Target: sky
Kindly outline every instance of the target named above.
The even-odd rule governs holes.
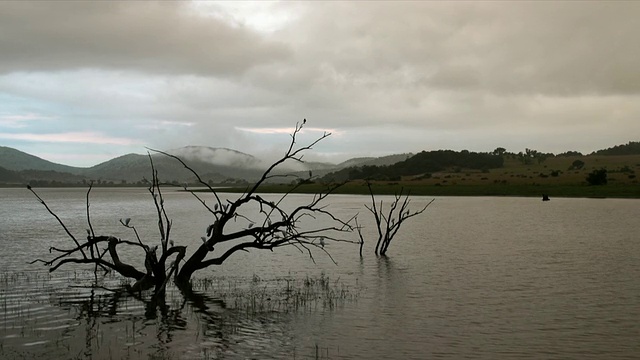
[[[90,166],[127,153],[146,153],[148,147],[167,150],[189,145],[226,147],[257,156],[277,156],[286,151],[295,122],[308,121],[298,141],[303,144],[331,131],[304,159],[337,162],[350,158],[443,149],[489,151],[501,146],[514,153],[529,148],[544,152],[580,151],[584,153],[640,139],[640,20],[640,1],[541,2],[465,1],[282,2],[2,1],[0,5],[0,143],[65,165]]]

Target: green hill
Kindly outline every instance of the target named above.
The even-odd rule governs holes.
[[[592,154],[599,155],[640,155],[640,142],[629,141],[629,143],[621,145],[614,146],[606,149],[596,151]]]
[[[0,167],[0,183],[13,184],[19,184],[23,182],[22,178],[17,172]]]
[[[8,147],[0,146],[0,166],[8,170],[16,171],[27,170],[38,170],[49,171],[66,172],[76,174],[82,172],[83,168],[74,167],[51,162],[30,154]]]
[[[135,182],[151,178],[151,164],[147,155],[128,154],[102,163],[87,169],[82,174],[92,179],[101,179],[105,181],[123,182]],[[257,179],[261,173],[261,170],[238,167],[231,165],[217,165],[195,159],[188,160],[182,159],[206,181],[220,182],[230,178],[241,179]],[[151,155],[155,166],[161,180],[167,182],[195,182],[195,177],[176,160],[161,154]]]
[[[500,168],[503,164],[503,157],[487,153],[480,153],[465,151],[439,150],[437,151],[423,151],[413,156],[392,164],[384,166],[368,165],[346,168],[327,175],[323,179],[326,181],[340,181],[362,179],[385,180],[399,180],[403,177],[412,176],[430,176],[430,173],[444,170],[449,168],[468,169],[476,169],[474,170]]]

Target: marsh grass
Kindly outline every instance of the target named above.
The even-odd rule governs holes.
[[[123,289],[126,284],[119,276],[107,275],[97,285],[92,271],[72,270],[52,273],[42,271],[0,272],[0,358],[29,359],[47,354],[55,357],[63,353],[70,359],[82,359],[88,356],[98,359],[180,359],[186,351],[171,342],[174,337],[184,343],[186,336],[194,346],[188,349],[188,353],[204,359],[214,359],[226,354],[225,339],[237,339],[241,341],[272,341],[266,338],[247,340],[247,331],[264,328],[265,324],[291,321],[291,316],[330,312],[356,301],[362,289],[357,286],[347,286],[339,279],[332,279],[323,273],[318,276],[291,276],[268,278],[255,275],[248,277],[209,277],[192,280],[192,290],[204,300],[203,304],[193,303],[174,286],[169,287],[161,305],[148,305],[152,293],[143,293],[137,298],[130,296],[119,296],[105,288]],[[290,348],[294,358],[308,359],[331,358],[340,353],[318,345],[313,350],[307,346]]]
[[[223,278],[205,278],[192,280],[193,289],[225,301],[228,307],[250,314],[277,312],[287,313],[304,311],[304,312],[332,310],[350,302],[356,301],[361,289],[357,287],[350,287],[342,283],[339,278],[335,280],[330,279],[324,272],[320,276],[299,278],[293,277],[262,278],[255,274],[249,281],[245,279]]]

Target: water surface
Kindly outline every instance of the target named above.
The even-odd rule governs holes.
[[[181,359],[247,358],[416,359],[434,358],[513,359],[630,359],[640,357],[640,241],[640,200],[555,198],[546,203],[534,198],[439,197],[423,215],[407,222],[391,246],[388,258],[375,258],[372,223],[363,205],[369,201],[368,196],[333,196],[329,208],[345,218],[360,211],[366,239],[364,259],[359,258],[357,245],[331,244],[327,247],[338,264],[316,252],[315,263],[294,248],[234,254],[225,264],[197,274],[198,278],[213,281],[187,302],[177,289],[171,289],[162,304],[83,287],[91,283],[92,273],[68,267],[49,275],[40,264],[27,264],[35,258],[48,258],[48,246],[70,246],[70,242],[56,222],[25,189],[0,189],[0,268],[2,272],[0,284],[0,357],[6,358]],[[98,233],[132,238],[132,233],[118,224],[118,218],[131,217],[145,240],[152,242],[159,238],[154,217],[154,208],[145,189],[93,189],[91,200],[92,224]],[[210,219],[190,194],[167,191],[165,203],[174,223],[173,238],[176,243],[196,246]],[[287,281],[298,284],[321,277],[330,280],[332,289],[346,289],[345,301],[328,304],[321,299],[297,310],[277,305],[277,295]],[[85,189],[42,189],[40,193],[76,235],[83,237],[86,226]],[[258,311],[224,294],[231,288],[274,296]],[[120,280],[110,276],[102,285],[117,288]],[[412,201],[416,209],[432,198],[414,197]],[[292,195],[289,203],[307,199],[307,195]],[[132,252],[123,255],[134,260],[139,254]]]

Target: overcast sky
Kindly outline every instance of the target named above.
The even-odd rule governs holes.
[[[333,135],[318,145],[309,159],[339,161],[354,157],[442,149],[490,151],[500,146],[516,153],[527,148],[556,153],[571,150],[587,152],[640,139],[640,1],[539,2],[417,2],[212,2],[72,1],[0,2],[0,143],[65,165],[90,166],[125,153],[145,153],[145,147],[167,149],[193,145],[231,148],[257,156],[284,151],[289,139],[287,134],[297,121],[307,118],[306,140],[329,130]]]

